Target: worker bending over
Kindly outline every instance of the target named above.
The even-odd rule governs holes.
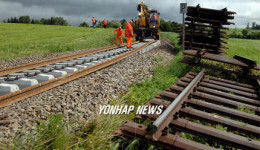
[[[107,22],[106,18],[103,22],[104,26],[104,28],[107,28]]]
[[[117,31],[117,35],[115,39],[115,45],[117,45],[117,40],[119,39],[121,44],[123,44],[122,38],[123,32],[122,28],[120,27],[114,30],[114,33],[115,35]]]
[[[127,37],[127,48],[131,48],[132,41],[133,35],[133,34],[132,19],[131,21],[130,19],[129,23],[126,23],[125,33],[125,37]]]

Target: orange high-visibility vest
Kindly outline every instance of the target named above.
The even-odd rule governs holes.
[[[95,18],[92,18],[92,22],[95,23],[96,22]]]
[[[157,20],[157,15],[156,17],[155,15],[151,17],[151,20]]]
[[[125,33],[125,37],[133,37],[133,28],[130,23],[128,23],[126,24]]]
[[[119,28],[118,28],[114,30],[114,33],[117,32],[117,36],[122,36],[123,32],[123,29],[119,30]]]
[[[104,25],[107,25],[107,20],[104,20]]]

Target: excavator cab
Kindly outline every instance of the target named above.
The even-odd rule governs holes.
[[[148,28],[150,32],[149,34],[153,37],[155,38],[153,39],[159,39],[160,32],[158,31],[160,24],[160,19],[159,21],[160,17],[159,19],[160,13],[155,9],[150,9],[149,12],[149,28]]]
[[[157,12],[150,12],[150,25],[154,26],[158,24],[157,19],[158,21]]]

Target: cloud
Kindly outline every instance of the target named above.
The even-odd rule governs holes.
[[[1,20],[5,19],[9,17],[25,15],[29,15],[33,18],[38,19],[42,17],[61,16],[68,20],[71,25],[77,25],[83,21],[91,22],[91,18],[94,16],[99,20],[107,19],[110,20],[116,19],[117,20],[124,18],[129,19],[133,18],[133,19],[137,18],[137,13],[136,6],[142,0],[94,0],[51,0],[0,0],[0,18]],[[157,8],[161,13],[161,18],[168,20],[172,20],[176,21],[181,22],[181,15],[179,12],[179,6],[181,2],[185,2],[189,5],[195,6],[199,3],[203,7],[218,9],[221,9],[226,7],[230,10],[238,12],[237,14],[234,21],[237,27],[245,27],[246,23],[255,21],[260,24],[260,17],[258,12],[258,8],[260,8],[260,0],[247,0],[246,2],[243,0],[218,0],[216,3],[216,0],[173,0],[143,0],[147,4],[149,8]]]

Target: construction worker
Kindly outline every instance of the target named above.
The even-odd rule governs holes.
[[[133,34],[132,19],[131,21],[130,19],[129,23],[126,23],[125,33],[125,37],[127,37],[127,48],[131,48],[132,41],[133,35]]]
[[[156,17],[154,13],[151,17],[151,21],[157,21],[157,15]]]
[[[104,28],[107,28],[107,21],[108,20],[104,19],[103,24],[104,24]]]
[[[131,18],[132,23],[131,21],[132,28],[134,26],[132,25],[134,22],[133,18],[132,20]]]
[[[92,18],[93,28],[97,27],[96,26],[96,19],[94,17]]]
[[[121,44],[123,44],[122,35],[123,35],[123,31],[121,27],[118,28],[114,30],[114,34],[116,34],[117,31],[117,35],[115,39],[115,45],[117,45],[117,40],[119,39]]]

